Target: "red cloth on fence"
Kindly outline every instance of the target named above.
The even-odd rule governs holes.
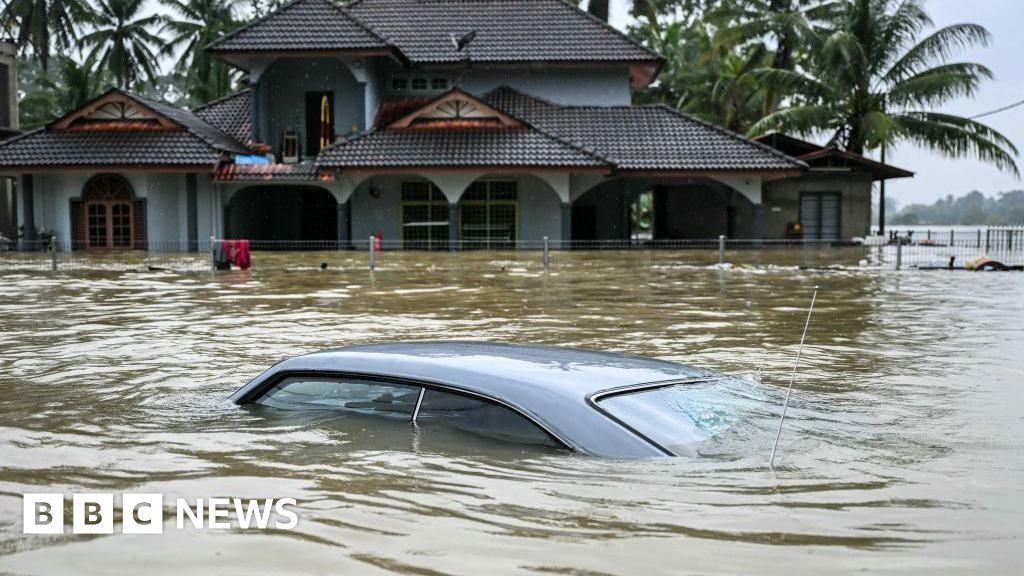
[[[251,260],[249,248],[249,240],[223,240],[223,250],[229,262],[233,265],[244,270],[251,267]]]

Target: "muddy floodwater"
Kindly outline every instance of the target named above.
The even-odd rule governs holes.
[[[288,254],[257,254],[253,272],[0,272],[0,573],[57,574],[379,574],[619,574],[1022,573],[1024,534],[1024,273],[809,271],[776,268],[721,271],[684,263],[672,252],[558,253],[546,274],[537,253],[383,254],[372,277],[356,254],[321,271]],[[406,430],[353,429],[323,418],[299,418],[234,406],[224,399],[239,386],[285,356],[356,343],[417,339],[477,339],[576,346],[634,353],[716,369],[744,378],[764,405],[744,407],[777,416],[813,286],[821,286],[774,473],[766,465],[775,430],[760,423],[698,457],[622,462],[475,442],[432,442]],[[163,493],[167,503],[163,535],[84,536],[62,535],[22,535],[22,493],[59,492],[88,492]],[[178,530],[174,518],[174,498],[296,498],[296,530]]]

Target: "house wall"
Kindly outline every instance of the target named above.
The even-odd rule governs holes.
[[[585,67],[563,68],[544,66],[540,67],[506,68],[473,68],[464,75],[462,84],[470,93],[481,94],[506,84],[525,93],[564,105],[589,105],[600,106],[627,105],[631,103],[631,94],[628,67],[594,68]]]
[[[381,233],[386,243],[401,240],[401,186],[403,181],[423,179],[415,176],[385,175],[374,177],[359,185],[352,194],[350,201],[351,237],[354,241],[360,241],[377,232]],[[515,178],[518,183],[517,203],[518,209],[518,240],[541,241],[545,235],[552,241],[561,240],[561,203],[557,195],[547,183],[534,175],[523,174],[514,176],[502,175],[486,176],[482,178],[504,179]],[[370,194],[370,187],[379,192],[379,198]]]
[[[799,200],[801,192],[839,192],[841,196],[841,237],[847,239],[868,234],[870,226],[872,181],[870,174],[852,173],[837,174],[833,173],[824,174],[809,172],[801,176],[768,182],[764,188],[764,232],[766,238],[783,238],[788,223],[799,222]]]
[[[147,221],[147,239],[153,250],[184,250],[188,244],[188,233],[186,179],[186,173],[119,172],[131,185],[135,199],[146,199]],[[35,229],[54,232],[60,242],[65,243],[71,239],[71,225],[70,200],[81,198],[84,187],[88,180],[101,172],[48,172],[34,175],[33,206]],[[207,241],[212,233],[212,217],[213,187],[207,174],[197,174],[197,225],[199,242]],[[24,224],[23,215],[18,213],[19,225]]]
[[[553,66],[493,67],[473,65],[468,70],[445,68],[433,70],[418,69],[408,70],[389,62],[375,63],[374,75],[384,92],[392,94],[390,78],[395,74],[410,78],[420,76],[427,78],[442,77],[447,78],[450,87],[458,86],[469,93],[480,95],[504,85],[508,85],[522,92],[565,105],[584,105],[605,106],[630,104],[632,96],[630,87],[628,66],[598,67],[557,67]],[[432,95],[440,92],[432,90],[418,92],[409,90],[400,93],[408,95]]]
[[[365,129],[366,123],[364,87],[360,85],[344,63],[335,58],[288,58],[274,61],[260,77],[258,95],[260,99],[260,137],[272,146],[275,151],[280,151],[281,137],[285,129],[294,128],[299,134],[303,155],[310,155],[305,148],[306,138],[305,94],[309,92],[334,91],[334,128],[337,135],[341,136],[351,133],[353,125],[359,130]]]

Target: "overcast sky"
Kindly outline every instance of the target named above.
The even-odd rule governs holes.
[[[979,62],[992,69],[997,79],[983,85],[976,99],[953,102],[943,111],[968,116],[988,111],[1024,99],[1024,31],[1020,30],[1024,22],[1024,0],[928,0],[926,7],[938,27],[959,22],[971,22],[983,25],[991,32],[994,42],[987,48],[978,48],[964,53],[959,59]],[[1008,174],[974,160],[953,160],[906,145],[902,145],[887,156],[888,162],[917,173],[913,179],[891,181],[887,187],[887,194],[897,199],[901,205],[913,202],[929,202],[948,194],[959,195],[976,189],[990,196],[997,192],[1024,188],[1024,183]],[[988,117],[982,120],[1001,132],[1024,151],[1024,105],[1012,110]],[[628,25],[629,0],[612,0],[611,23],[622,30]],[[1024,172],[1024,157],[1018,156],[1018,163]]]

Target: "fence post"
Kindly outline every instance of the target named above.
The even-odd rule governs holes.
[[[210,240],[210,246],[211,270],[216,272],[217,268],[217,264],[215,256],[215,244],[216,240],[215,236],[211,235]]]
[[[52,271],[57,271],[58,267],[57,262],[57,245],[56,234],[51,235],[50,241],[51,267]]]
[[[375,236],[369,236],[369,241],[368,245],[369,249],[369,269],[371,272],[375,270],[375,248],[374,244]]]
[[[1008,251],[1012,250],[1013,244],[1014,229],[1011,229],[1007,231],[1007,251]]]
[[[545,270],[549,268],[550,261],[549,244],[549,237],[544,235],[543,240],[543,265]]]
[[[724,265],[725,261],[725,245],[726,235],[719,235],[719,263]]]
[[[927,231],[927,240],[929,240],[929,242],[932,238],[931,231],[929,228]]]
[[[898,272],[901,268],[902,260],[902,248],[903,244],[899,237],[897,237],[896,252],[896,269]]]
[[[976,246],[979,250],[981,246],[981,231],[979,228],[977,231],[977,239]]]
[[[987,229],[986,232],[986,236],[985,253],[988,254],[991,250],[991,229]]]
[[[949,244],[951,248],[954,244],[954,230],[951,229],[950,231],[950,235]]]

